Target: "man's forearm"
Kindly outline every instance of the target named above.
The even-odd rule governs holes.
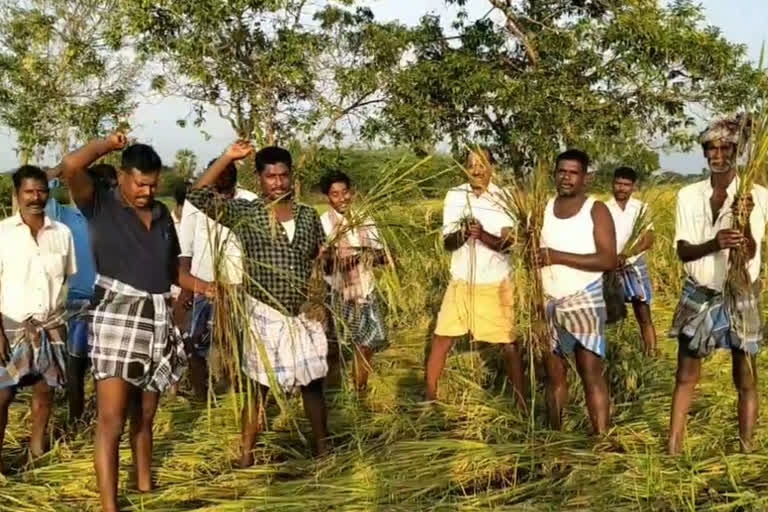
[[[84,171],[100,158],[108,154],[112,151],[111,143],[106,139],[99,139],[90,142],[78,149],[65,155],[58,167],[61,175],[65,180],[70,180],[76,173]]]
[[[549,250],[550,263],[562,265],[589,272],[604,272],[614,270],[617,265],[617,259],[615,255],[598,252],[590,254],[577,254],[553,250]]]
[[[683,241],[679,241],[677,245],[677,253],[682,262],[685,263],[697,260],[716,252],[718,252],[720,249],[715,238],[701,244],[693,244]]]
[[[232,159],[226,155],[222,155],[211,165],[195,183],[192,188],[202,188],[202,187],[214,185],[221,173],[232,163]]]
[[[511,244],[511,239],[508,237],[499,237],[483,231],[480,240],[482,243],[494,251],[499,252],[503,252],[508,249]]]
[[[210,283],[202,280],[190,274],[189,271],[180,266],[178,274],[177,285],[184,290],[194,293],[199,294],[205,293],[209,287]]]

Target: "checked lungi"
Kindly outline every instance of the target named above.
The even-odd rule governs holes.
[[[684,283],[681,297],[674,315],[669,335],[686,343],[689,351],[699,357],[710,355],[715,349],[737,349],[752,355],[757,354],[762,336],[762,322],[760,312],[758,284],[740,291],[732,299],[726,300],[723,293],[696,284],[692,278],[687,277]]]
[[[550,297],[546,298],[545,312],[551,335],[553,352],[565,356],[574,352],[577,344],[604,359],[606,352],[605,324],[606,320],[606,306],[603,294],[602,278],[589,285],[583,290],[574,294],[558,299]]]
[[[89,340],[92,366],[95,379],[99,380],[114,377],[118,377],[145,391],[162,392],[180,379],[186,366],[186,357],[180,333],[173,327],[169,305],[170,294],[152,294],[139,290],[117,280],[102,276],[97,276],[94,298],[94,306],[90,313]]]
[[[329,341],[352,343],[359,347],[370,348],[374,353],[384,350],[388,345],[388,336],[384,306],[374,289],[364,300],[344,300],[342,294],[337,292],[331,292],[330,300],[331,304],[332,320],[329,324],[328,335]]]
[[[250,335],[245,336],[243,342],[243,371],[251,379],[267,387],[279,386],[287,394],[314,381],[325,377],[328,370],[327,362],[328,344],[323,325],[319,322],[308,318],[303,314],[296,316],[285,315],[271,307],[247,295],[245,296],[250,314]]]
[[[639,256],[633,263],[629,263],[623,268],[618,273],[623,286],[625,301],[628,302],[639,301],[650,305],[652,294],[652,287],[648,267],[646,262],[644,256]]]
[[[66,366],[67,314],[64,310],[41,323],[31,318],[19,324],[5,317],[3,327],[9,342],[11,355],[8,364],[0,368],[0,389],[14,388],[34,383],[37,378],[42,378],[50,387],[63,387],[66,383]]]

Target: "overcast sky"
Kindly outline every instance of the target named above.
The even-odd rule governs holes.
[[[201,129],[211,136],[207,141],[200,129],[190,126],[183,128],[177,126],[176,121],[189,115],[191,105],[181,98],[142,99],[133,119],[134,135],[144,142],[153,144],[167,163],[171,163],[177,149],[188,148],[194,150],[200,163],[206,162],[221,152],[235,135],[229,124],[214,114],[209,115],[206,123]],[[768,23],[768,3],[764,0],[702,0],[709,22],[720,27],[728,39],[748,45],[750,57],[757,60],[765,37],[765,27]],[[454,9],[447,9],[443,0],[366,0],[378,17],[385,20],[397,19],[408,24],[413,24],[425,13],[447,14]],[[699,151],[694,151],[690,154],[662,155],[662,168],[679,172],[699,172],[704,164]],[[0,126],[0,170],[17,165],[14,135],[6,128]],[[469,0],[472,14],[478,17],[486,13],[489,3],[485,0]],[[54,162],[40,162],[47,164]]]

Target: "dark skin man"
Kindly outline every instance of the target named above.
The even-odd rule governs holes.
[[[615,234],[612,217],[608,209],[603,203],[595,202],[591,214],[594,225],[593,232],[596,252],[591,254],[577,254],[553,250],[543,247],[537,254],[535,263],[539,268],[549,265],[563,265],[590,272],[605,272],[615,269],[617,264]],[[577,344],[575,351],[576,366],[583,385],[590,420],[595,433],[602,434],[608,430],[610,402],[607,383],[603,371],[603,363],[599,356]],[[561,160],[558,164],[555,173],[557,196],[554,203],[554,215],[560,219],[570,218],[579,213],[587,198],[586,190],[587,171],[578,160]],[[545,365],[547,376],[547,399],[549,418],[552,427],[559,430],[562,426],[562,414],[568,398],[567,369],[568,365],[566,359],[550,351],[545,357]]]
[[[23,180],[15,194],[16,200],[22,220],[29,227],[32,237],[36,239],[45,222],[45,207],[49,195],[48,182],[28,178]],[[32,412],[32,426],[29,449],[32,457],[37,458],[43,455],[47,448],[47,442],[46,429],[50,419],[53,399],[53,388],[43,379],[37,379],[32,388],[31,408]],[[14,387],[0,390],[0,455],[2,450],[8,418],[8,410],[18,390]],[[3,328],[2,320],[0,316],[0,361],[4,365],[10,361],[11,355],[11,344]],[[4,473],[5,469],[0,456],[0,472]]]
[[[130,416],[130,437],[138,491],[149,492],[153,486],[151,468],[153,439],[152,426],[161,393],[139,389],[118,376],[97,380],[96,387],[98,416],[95,437],[95,466],[103,510],[107,512],[116,512],[119,459],[118,452],[120,440],[126,419]],[[65,156],[60,165],[62,178],[67,182],[74,201],[81,210],[90,209],[96,199],[95,183],[85,170],[96,161],[110,152],[123,149],[126,145],[126,136],[116,132],[105,139],[93,141],[81,148]],[[121,168],[118,174],[118,189],[122,203],[132,211],[143,227],[150,231],[152,223],[154,197],[159,183],[160,169],[145,171],[129,168]],[[214,296],[213,284],[199,280],[177,265],[176,284],[183,288]]]
[[[636,298],[632,300],[632,305],[636,319],[640,328],[647,356],[652,356],[656,354],[657,342],[655,328],[652,321],[650,305]],[[623,269],[626,265],[627,260],[648,250],[653,246],[655,236],[653,230],[648,230],[633,248],[624,250],[618,257],[618,270]],[[635,191],[636,183],[630,179],[618,177],[613,180],[613,195],[616,202],[623,211],[626,207],[627,203]]]
[[[757,387],[756,357],[735,348],[731,351],[733,381],[738,393],[738,413],[741,451],[747,452],[751,451],[754,428],[758,414],[759,403]],[[670,422],[670,435],[668,443],[668,451],[670,455],[678,455],[681,450],[687,415],[691,405],[695,388],[701,376],[701,359],[691,356],[685,348],[685,343],[681,339],[678,354],[678,363]],[[737,153],[736,145],[722,140],[718,140],[705,144],[704,153],[711,171],[711,183],[713,190],[710,202],[713,218],[708,220],[714,224],[717,220],[728,196],[727,191],[728,187],[737,175],[735,164]],[[734,229],[720,229],[714,238],[700,244],[691,244],[684,240],[677,241],[677,255],[683,263],[697,260],[725,249],[745,248],[749,260],[756,255],[757,246],[748,223],[745,235]],[[743,198],[734,198],[732,209],[735,212],[741,208],[750,213],[755,206],[751,195]]]
[[[467,243],[479,243],[496,252],[503,253],[509,248],[510,240],[507,236],[496,236],[486,231],[477,219],[472,219],[464,228],[444,236],[444,246],[447,251],[454,252]],[[434,333],[432,339],[431,347],[426,366],[426,400],[431,401],[437,400],[438,382],[444,368],[447,357],[455,342],[453,337],[441,335]],[[479,198],[485,193],[490,185],[494,170],[490,156],[482,150],[470,152],[467,159],[467,173],[472,194]],[[513,393],[519,406],[525,410],[525,396],[526,392],[521,348],[515,343],[505,343],[502,349],[507,377],[512,387]],[[509,232],[512,226],[503,229],[502,233]]]

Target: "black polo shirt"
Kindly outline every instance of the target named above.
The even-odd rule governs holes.
[[[93,204],[80,210],[88,220],[92,247],[97,273],[120,281],[140,290],[152,293],[167,293],[177,277],[180,248],[173,220],[167,207],[159,201],[153,202],[151,227],[149,231],[141,221],[133,208],[124,202],[118,187],[112,190],[97,187]]]

